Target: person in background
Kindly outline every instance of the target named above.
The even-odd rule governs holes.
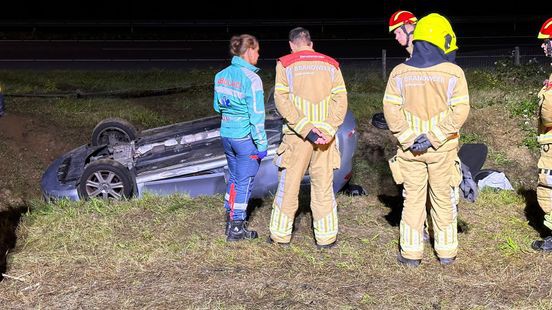
[[[414,47],[412,57],[404,63],[395,67],[390,74],[383,100],[384,113],[390,129],[398,141],[397,155],[389,161],[395,183],[404,183],[404,205],[400,225],[400,250],[397,257],[399,263],[410,266],[419,266],[423,256],[423,227],[426,216],[426,201],[428,197],[431,202],[431,214],[434,237],[434,248],[441,264],[446,265],[454,263],[457,255],[458,242],[457,235],[457,205],[459,197],[459,186],[462,179],[460,162],[458,156],[459,133],[470,111],[468,88],[463,70],[451,61],[451,53],[457,49],[455,34],[448,20],[439,14],[433,13],[419,20],[413,34]]]
[[[214,110],[221,115],[221,124],[220,133],[228,164],[229,176],[224,204],[226,211],[226,229],[227,241],[235,241],[258,238],[257,232],[247,228],[247,208],[252,189],[252,185],[259,168],[261,160],[267,155],[268,144],[265,129],[265,117],[263,83],[257,73],[260,69],[255,66],[259,57],[259,43],[253,35],[243,34],[239,36],[233,36],[230,41],[231,65],[216,74],[214,82]]]
[[[545,213],[544,218],[544,225],[550,230],[552,230],[552,133],[552,73],[548,80],[544,80],[544,85],[538,94],[539,101],[539,109],[538,140],[541,149],[538,164],[538,176],[537,197],[539,205]],[[543,39],[542,47],[546,56],[552,57],[552,18],[549,18],[542,26],[538,35],[538,39]],[[549,236],[541,240],[537,240],[532,243],[532,248],[539,251],[552,252],[552,235],[549,230]]]
[[[412,34],[413,34],[417,20],[416,16],[409,11],[400,10],[391,15],[389,22],[389,32],[395,34],[395,39],[401,46],[405,47],[406,51],[408,52],[409,56],[406,60],[407,60],[411,57],[413,50]],[[427,217],[424,223],[423,240],[430,243],[429,225]],[[426,206],[429,211],[431,207],[429,199]]]
[[[284,119],[283,138],[274,161],[279,168],[279,184],[274,200],[270,223],[270,237],[268,241],[283,244],[289,244],[292,236],[292,229],[296,212],[298,208],[298,198],[301,182],[308,167],[311,181],[311,208],[317,249],[330,248],[336,244],[338,229],[337,205],[333,190],[333,170],[340,167],[340,156],[335,137],[336,129],[343,123],[347,109],[347,92],[338,61],[328,56],[315,52],[309,31],[301,27],[290,30],[289,43],[292,53],[278,59],[276,68],[275,91],[275,103],[278,111]]]
[[[412,12],[400,10],[391,15],[389,22],[389,32],[394,34],[397,42],[406,48],[406,49],[409,54],[409,58],[412,54],[413,50],[412,36],[417,20],[416,16]]]

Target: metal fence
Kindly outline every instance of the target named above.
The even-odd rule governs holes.
[[[514,46],[510,48],[489,49],[457,54],[456,63],[463,68],[483,68],[490,69],[499,66],[506,66],[510,64],[516,66],[521,66],[534,64],[546,66],[550,64],[550,58],[547,58],[539,47],[526,47]],[[343,58],[337,59],[344,65],[350,67],[357,67],[370,68],[381,73],[382,78],[385,80],[390,72],[393,68],[406,60],[406,57],[388,56],[386,49],[382,51],[382,57],[371,57]]]

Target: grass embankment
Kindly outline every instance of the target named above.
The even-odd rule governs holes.
[[[261,240],[227,245],[223,235],[222,196],[191,199],[185,196],[159,197],[148,196],[140,200],[108,203],[99,201],[47,204],[35,199],[26,199],[31,211],[24,216],[18,231],[18,245],[10,255],[8,274],[20,279],[8,278],[0,284],[0,302],[7,308],[49,307],[84,308],[101,306],[108,308],[146,307],[153,308],[306,308],[533,308],[552,309],[549,267],[552,257],[531,251],[530,241],[539,237],[540,217],[534,191],[537,148],[531,139],[535,133],[535,95],[545,74],[532,67],[493,71],[467,71],[473,109],[463,132],[462,142],[484,142],[490,147],[486,166],[504,170],[516,188],[515,192],[483,191],[475,205],[462,201],[459,207],[461,226],[459,259],[455,265],[444,268],[439,265],[430,246],[426,246],[424,261],[418,269],[405,268],[396,264],[401,195],[393,184],[385,161],[393,152],[393,140],[388,132],[375,129],[369,123],[372,113],[380,111],[385,83],[369,72],[343,69],[349,90],[350,107],[356,115],[361,138],[355,162],[355,182],[364,186],[370,195],[361,197],[338,196],[340,220],[339,247],[318,252],[313,243],[310,212],[304,211],[297,217],[292,247],[283,248],[265,243],[272,199],[267,197],[252,214],[250,226],[260,232]],[[13,100],[12,111],[21,116],[52,121],[58,131],[74,137],[72,147],[86,142],[93,125],[105,116],[143,115],[133,119],[141,129],[211,114],[211,88],[203,91],[165,97],[124,100],[118,99],[99,99],[91,103],[77,99],[57,100]],[[95,79],[81,76],[84,89],[108,89],[90,87],[97,77],[128,89],[136,80],[149,79],[148,74],[133,74],[124,82],[127,73],[100,73]],[[172,77],[150,85],[181,86],[184,82],[210,81],[213,72],[192,75],[167,73]],[[9,139],[0,150],[1,156],[13,156]],[[272,76],[263,75],[266,89],[270,88]],[[61,73],[52,73],[50,80],[62,81]]]

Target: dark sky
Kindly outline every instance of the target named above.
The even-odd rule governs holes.
[[[336,0],[332,2],[289,0],[280,1],[268,0],[235,1],[167,0],[131,1],[79,0],[66,1],[44,0],[37,2],[10,0],[0,5],[0,34],[7,38],[70,38],[175,39],[227,40],[234,34],[248,33],[257,36],[267,49],[272,44],[286,47],[285,42],[290,29],[299,26],[307,27],[320,49],[328,48],[323,44],[340,44],[333,41],[351,41],[344,44],[347,48],[338,47],[344,56],[355,57],[354,51],[363,56],[381,56],[381,49],[386,49],[390,55],[400,55],[405,51],[394,40],[387,27],[388,20],[391,14],[398,10],[410,10],[419,18],[432,12],[436,12],[448,17],[459,40],[459,44],[465,53],[505,47],[508,53],[515,46],[538,48],[540,44],[536,37],[540,27],[547,18],[552,17],[552,5],[550,0],[500,0]],[[284,53],[278,50],[275,54]]]
[[[552,15],[551,5],[544,0],[539,1],[527,0],[504,1],[427,0],[396,0],[376,1],[364,0],[364,6],[368,9],[359,9],[358,3],[363,0],[352,1],[344,0],[329,4],[322,4],[318,1],[269,1],[265,0],[247,1],[195,1],[169,0],[131,1],[127,0],[119,1],[115,0],[109,1],[100,0],[96,1],[61,1],[49,0],[40,2],[24,1],[15,1],[3,2],[0,11],[0,17],[4,20],[37,19],[59,20],[76,19],[243,19],[278,18],[385,18],[398,9],[411,10],[417,15],[424,15],[431,12],[438,12],[450,16],[543,16],[547,14]],[[187,7],[192,5],[198,8]]]
[[[449,18],[458,36],[471,37],[499,36],[534,37],[543,22],[552,15],[552,5],[550,1],[520,0],[509,1],[485,0],[394,0],[377,1],[364,0],[365,8],[360,9],[358,3],[363,0],[337,0],[329,4],[322,4],[318,1],[302,1],[294,0],[276,1],[272,0],[238,1],[155,0],[145,1],[116,0],[78,1],[60,1],[50,0],[38,2],[12,1],[4,2],[0,8],[0,25],[5,25],[4,29],[11,30],[15,28],[13,23],[25,22],[29,25],[35,22],[44,30],[45,25],[37,23],[43,21],[78,21],[82,20],[131,22],[135,27],[142,21],[165,21],[194,23],[198,21],[246,22],[240,26],[230,25],[230,32],[266,33],[267,28],[259,29],[261,22],[271,21],[282,22],[273,27],[284,27],[286,31],[289,27],[302,26],[311,27],[302,21],[320,21],[353,20],[358,21],[347,26],[329,26],[323,29],[328,33],[335,30],[335,36],[362,37],[367,35],[379,37],[388,36],[386,24],[391,14],[399,9],[413,11],[419,18],[431,12],[437,12]],[[186,27],[186,31],[202,33],[211,29]],[[312,28],[321,30],[320,24],[313,23]],[[158,28],[154,31],[162,32],[166,29]]]

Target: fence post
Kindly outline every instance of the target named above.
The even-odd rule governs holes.
[[[514,49],[514,64],[515,66],[519,66],[520,64],[520,51],[519,46],[516,46]]]
[[[382,49],[382,77],[384,81],[387,79],[386,76],[387,67],[386,58],[386,49]]]

